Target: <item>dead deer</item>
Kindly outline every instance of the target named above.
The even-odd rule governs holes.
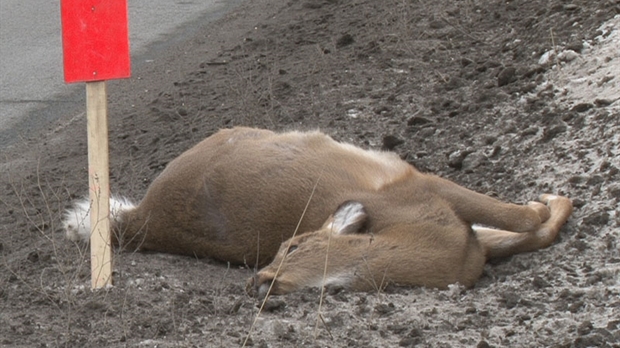
[[[318,131],[275,133],[270,131],[246,128],[234,128],[217,132],[173,160],[151,184],[142,201],[137,206],[124,199],[111,199],[111,223],[114,244],[122,247],[215,258],[230,263],[261,266],[273,261],[249,280],[249,285],[264,297],[271,285],[271,294],[284,294],[307,286],[338,285],[354,290],[373,290],[390,283],[443,288],[456,282],[470,288],[480,276],[486,260],[539,249],[551,245],[573,209],[568,198],[547,194],[540,197],[541,202],[531,202],[526,205],[504,203],[436,176],[421,173],[393,153],[364,150],[349,144],[341,143]],[[66,212],[63,222],[68,239],[87,241],[90,236],[89,200],[85,199]]]

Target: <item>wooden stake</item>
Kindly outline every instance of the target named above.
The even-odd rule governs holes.
[[[112,266],[109,210],[109,169],[107,103],[106,81],[96,81],[94,82],[86,82],[87,110],[88,154],[89,178],[89,187],[91,207],[91,236],[90,240],[91,258],[91,285],[94,290],[112,284]]]

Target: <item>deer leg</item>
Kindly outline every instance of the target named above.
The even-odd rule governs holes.
[[[482,247],[487,259],[510,256],[519,253],[533,251],[547,247],[553,243],[562,225],[566,222],[572,211],[572,204],[570,200],[564,197],[551,195],[542,195],[540,198],[542,202],[546,203],[550,211],[550,216],[537,230],[524,233],[519,233],[476,226],[472,226]]]
[[[428,182],[424,186],[440,196],[449,203],[459,218],[470,224],[481,224],[498,228],[504,230],[518,232],[524,232],[537,230],[550,216],[549,208],[545,205],[538,202],[531,202],[526,205],[520,205],[503,202],[483,194],[478,193],[458,185],[448,180],[433,176],[428,178]]]

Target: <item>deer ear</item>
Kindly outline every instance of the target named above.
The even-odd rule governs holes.
[[[335,212],[326,222],[323,227],[330,230],[335,234],[347,234],[359,232],[364,226],[368,220],[368,216],[363,205],[361,203],[354,201],[346,201],[339,206]]]

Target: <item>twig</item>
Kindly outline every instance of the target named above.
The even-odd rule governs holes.
[[[325,255],[325,261],[324,265],[323,278],[321,284],[321,288],[319,302],[317,318],[315,325],[314,336],[315,341],[318,334],[318,329],[319,319],[322,321],[326,328],[327,328],[323,319],[321,312],[325,290],[325,282],[327,273],[329,250],[331,242],[332,231],[331,230],[328,236],[327,247]],[[333,223],[332,226],[333,229]],[[329,333],[329,328],[328,331]],[[331,332],[330,335],[331,337]]]

